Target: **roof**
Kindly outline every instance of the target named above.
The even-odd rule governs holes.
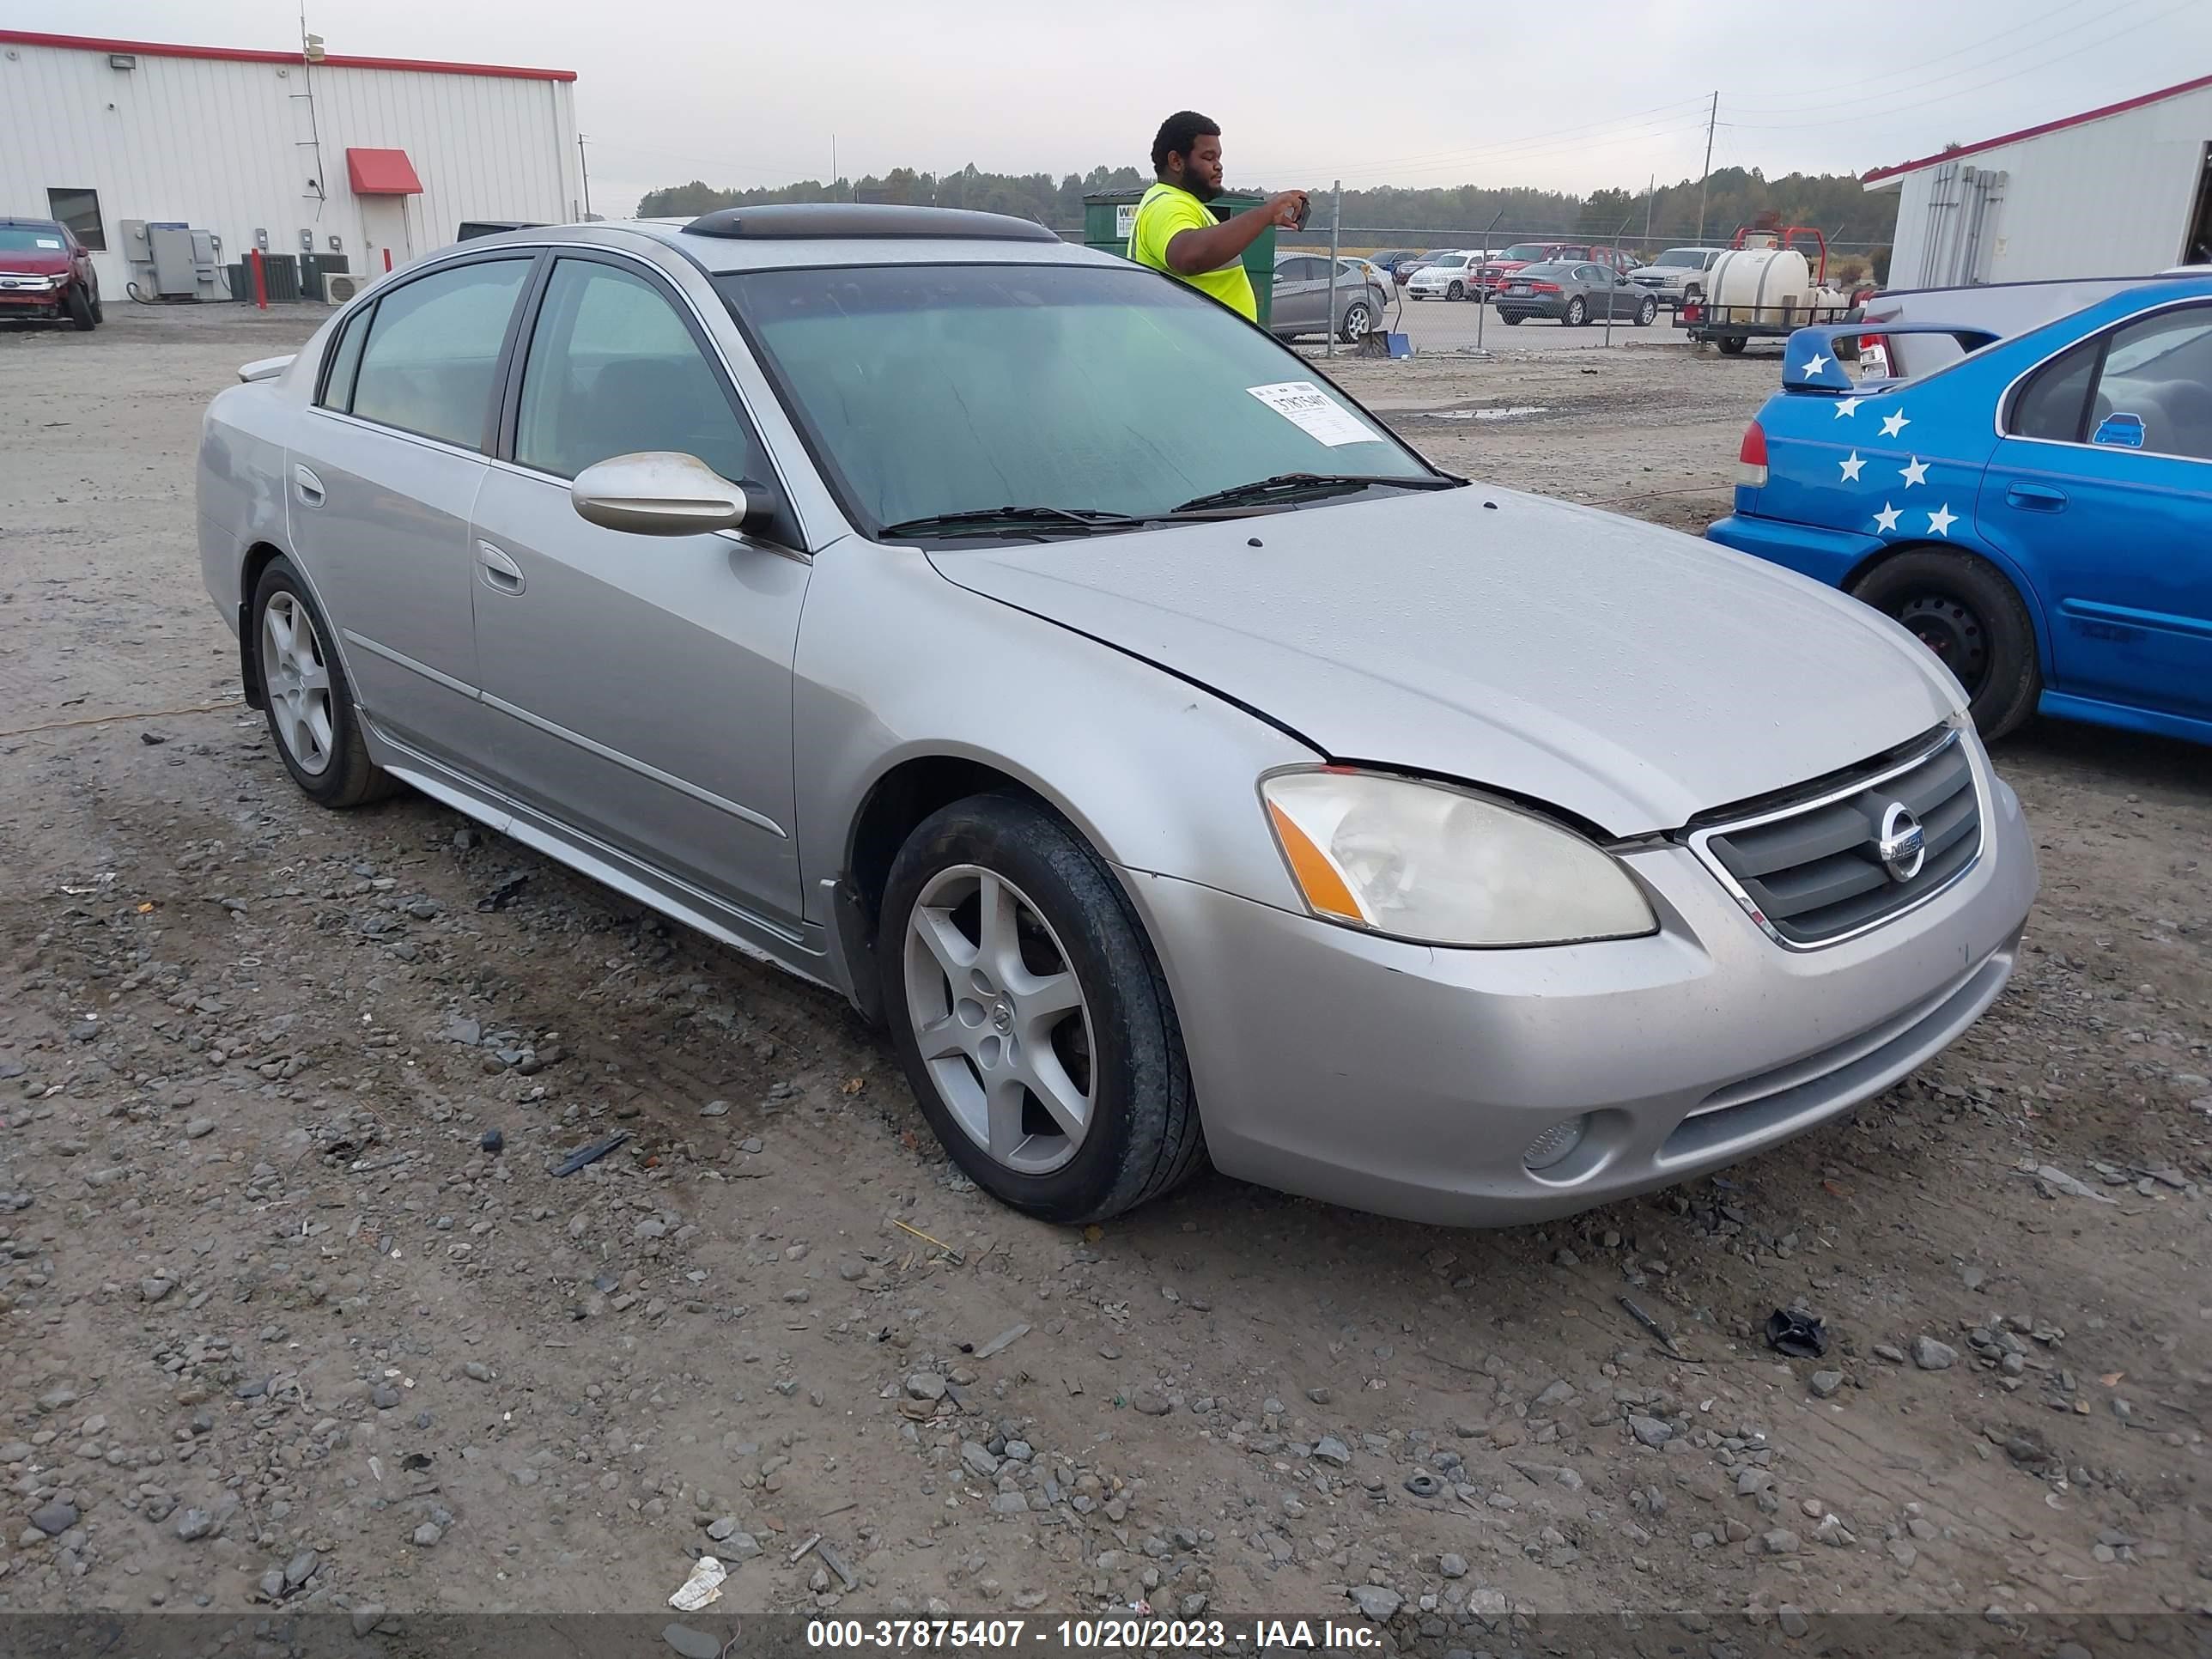
[[[404,149],[348,148],[345,152],[350,191],[356,195],[422,195],[423,187]]]
[[[1905,162],[1873,170],[1862,176],[1862,185],[1871,185],[1935,164],[2039,137],[2147,106],[2212,86],[2212,75],[2207,75],[2154,92]]]
[[[831,234],[816,237],[701,235],[688,229],[689,221],[630,219],[532,228],[470,240],[441,253],[476,252],[504,246],[532,246],[550,241],[636,247],[640,240],[650,242],[712,275],[757,270],[910,264],[1081,264],[1129,270],[1143,270],[1118,257],[1057,239],[1030,240],[925,237],[907,234],[879,236]]]
[[[91,52],[216,60],[301,64],[308,61],[302,52],[153,42],[0,29],[0,42]],[[421,60],[329,54],[316,61],[315,67],[377,70],[573,82],[578,77],[574,70],[431,60]]]

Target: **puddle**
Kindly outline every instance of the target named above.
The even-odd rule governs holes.
[[[1525,417],[1547,412],[1546,406],[1511,406],[1448,410],[1427,411],[1427,418],[1459,421],[1495,422]]]

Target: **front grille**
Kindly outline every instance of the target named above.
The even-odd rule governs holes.
[[[1720,874],[1751,914],[1782,943],[1803,948],[1831,944],[1875,927],[1927,901],[1964,875],[1981,854],[1983,834],[1979,799],[1967,745],[1950,732],[1935,748],[1855,780],[1834,783],[1800,801],[1776,805],[1758,814],[1692,832],[1692,848]],[[1919,868],[1902,879],[1886,866],[1880,850],[1886,820],[1893,805],[1902,805],[1921,826],[1924,850]]]

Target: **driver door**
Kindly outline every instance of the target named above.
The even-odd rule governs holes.
[[[732,481],[766,482],[774,476],[704,328],[657,270],[618,255],[565,252],[550,263],[523,327],[520,374],[502,422],[501,453],[477,497],[472,525],[477,652],[499,783],[517,799],[596,842],[612,847],[795,938],[802,904],[794,837],[792,664],[811,565],[804,555],[750,531],[658,538],[591,525],[573,509],[568,484],[582,469],[617,454],[661,449],[692,454]]]

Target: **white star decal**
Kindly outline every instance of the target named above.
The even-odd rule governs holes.
[[[1853,416],[1863,399],[1856,397],[1849,397],[1838,402],[1835,407],[1835,413],[1838,417]]]
[[[1817,352],[1803,365],[1802,373],[1808,376],[1818,376],[1832,360],[1824,354]]]
[[[1901,471],[1900,475],[1906,487],[1926,483],[1927,464],[1919,462],[1915,455]]]
[[[1956,521],[1957,515],[1951,514],[1946,503],[1937,510],[1928,514],[1929,532],[1945,536],[1948,540],[1948,526]]]
[[[1893,533],[1897,531],[1899,511],[1886,501],[1884,507],[1874,516],[1878,528],[1881,532]]]
[[[1862,459],[1857,456],[1855,449],[1848,458],[1839,463],[1844,481],[1856,482],[1859,480],[1860,472],[1864,464]]]
[[[1911,422],[1900,410],[1885,418],[1881,428],[1881,436],[1894,437],[1899,434],[1904,428]]]

